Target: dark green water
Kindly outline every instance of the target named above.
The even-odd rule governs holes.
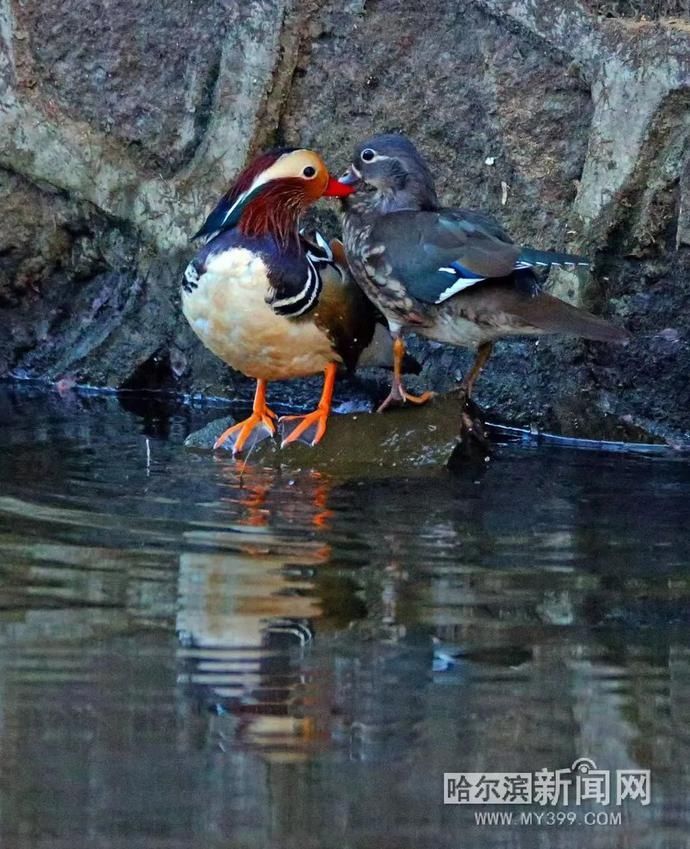
[[[186,434],[214,415],[156,409],[143,416],[123,410],[115,399],[3,392],[0,407],[0,847],[60,849],[279,847],[460,849],[466,847],[678,847],[688,845],[690,802],[690,468],[686,461],[504,446],[481,479],[432,467],[412,477],[338,477],[283,465],[248,464],[242,481],[231,458],[191,453],[181,445]],[[652,802],[556,807],[577,814],[576,825],[478,825],[476,811],[541,811],[530,807],[443,806],[443,773],[563,770],[584,756],[605,770],[650,769]],[[621,824],[590,826],[581,821],[587,811],[621,812]]]

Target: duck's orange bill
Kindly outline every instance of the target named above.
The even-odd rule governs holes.
[[[354,186],[343,183],[333,177],[329,177],[329,179],[324,195],[325,196],[343,197],[352,194],[356,190]]]

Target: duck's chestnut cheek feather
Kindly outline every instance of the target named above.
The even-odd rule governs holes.
[[[324,196],[333,197],[345,197],[355,192],[356,190],[354,186],[342,182],[330,176],[326,188],[324,192]]]

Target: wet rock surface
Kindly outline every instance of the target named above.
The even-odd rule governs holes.
[[[100,7],[63,0],[49,17],[37,2],[6,2],[0,6],[0,191],[4,212],[0,232],[0,375],[75,380],[100,385],[250,398],[253,385],[215,360],[195,339],[179,311],[178,281],[192,250],[187,239],[229,181],[257,149],[277,143],[313,145],[323,151],[337,174],[357,139],[376,131],[399,129],[411,135],[433,163],[444,201],[492,211],[525,244],[585,251],[596,261],[593,275],[554,274],[547,284],[558,294],[607,315],[633,332],[632,344],[621,347],[559,339],[502,343],[476,389],[481,405],[503,420],[584,436],[608,434],[612,420],[618,429],[676,439],[690,437],[690,216],[690,170],[687,153],[690,88],[690,27],[681,4],[469,0],[455,5],[433,1],[421,7],[390,0],[315,3],[310,0],[176,2],[160,8],[132,0]],[[410,346],[424,368],[409,386],[451,389],[469,362],[469,354],[413,340]],[[319,380],[275,387],[281,400],[305,408],[318,394]],[[369,397],[384,394],[387,373],[365,374]],[[336,208],[322,204],[317,217],[327,230],[337,232]]]
[[[284,461],[294,468],[302,465],[318,470],[326,470],[331,474],[349,477],[355,474],[383,474],[387,470],[392,474],[399,473],[401,467],[409,471],[415,468],[445,464],[454,449],[459,431],[459,403],[449,397],[415,410],[403,409],[380,415],[363,412],[346,415],[335,415],[330,418],[327,433],[319,445],[313,448],[301,443],[295,443],[280,449],[278,440],[264,440],[248,455],[252,461],[259,456],[264,463],[271,457],[278,463]],[[210,450],[218,436],[236,421],[231,416],[212,420],[206,427],[189,435],[185,443],[188,448],[203,451]],[[243,464],[244,456],[237,461]]]
[[[422,407],[403,406],[379,415],[366,407],[352,411],[345,405],[338,405],[338,413],[331,415],[326,436],[314,447],[298,442],[280,448],[281,428],[276,439],[264,439],[235,459],[239,469],[256,462],[292,469],[308,468],[346,479],[359,477],[397,475],[403,468],[408,475],[433,467],[445,466],[449,471],[480,478],[498,454],[498,444],[516,441],[529,445],[550,444],[573,449],[678,456],[676,449],[685,447],[646,442],[648,436],[644,431],[610,416],[602,416],[598,422],[599,438],[606,441],[599,444],[587,444],[580,436],[561,441],[551,434],[523,430],[519,432],[492,417],[472,402],[463,408],[459,392],[451,391],[437,397]],[[230,442],[216,449],[215,442],[225,430],[244,418],[243,412],[217,418],[207,411],[209,420],[206,425],[191,432],[184,441],[187,449],[204,453],[214,451],[219,456],[230,456]]]

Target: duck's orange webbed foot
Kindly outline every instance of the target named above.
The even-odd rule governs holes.
[[[427,391],[419,395],[413,395],[406,391],[402,383],[402,365],[405,353],[405,344],[399,336],[394,339],[393,349],[394,355],[393,379],[390,392],[387,397],[378,408],[377,412],[381,413],[390,406],[403,404],[407,402],[418,405],[424,404],[434,397],[435,392]]]
[[[251,449],[260,442],[267,438],[274,436],[276,431],[276,415],[266,404],[266,381],[258,380],[252,414],[246,419],[228,428],[216,439],[213,448],[217,449],[231,439],[232,455],[240,454],[245,448]]]
[[[420,405],[426,403],[434,397],[435,393],[431,391],[427,391],[419,395],[413,395],[407,392],[399,381],[394,381],[390,393],[377,409],[377,412],[381,413],[390,406],[400,405],[408,402],[413,404]]]
[[[239,454],[246,448],[251,448],[265,439],[274,436],[276,430],[274,422],[275,415],[268,409],[264,415],[258,415],[254,413],[249,417],[241,422],[234,425],[223,432],[214,443],[213,449],[220,448],[228,439],[232,439],[231,445],[233,455]]]
[[[285,431],[284,424],[288,422],[299,422],[282,440],[281,447],[284,447],[298,440],[314,447],[323,437],[327,428],[327,423],[330,412],[334,385],[337,372],[337,365],[333,363],[328,365],[325,371],[325,379],[320,401],[316,410],[306,415],[285,416],[280,418],[281,429]]]
[[[322,438],[326,431],[327,427],[327,421],[329,413],[318,409],[306,415],[281,417],[280,422],[281,426],[285,423],[293,421],[300,422],[283,439],[281,443],[281,448],[296,441],[300,441],[312,446],[316,445]]]

